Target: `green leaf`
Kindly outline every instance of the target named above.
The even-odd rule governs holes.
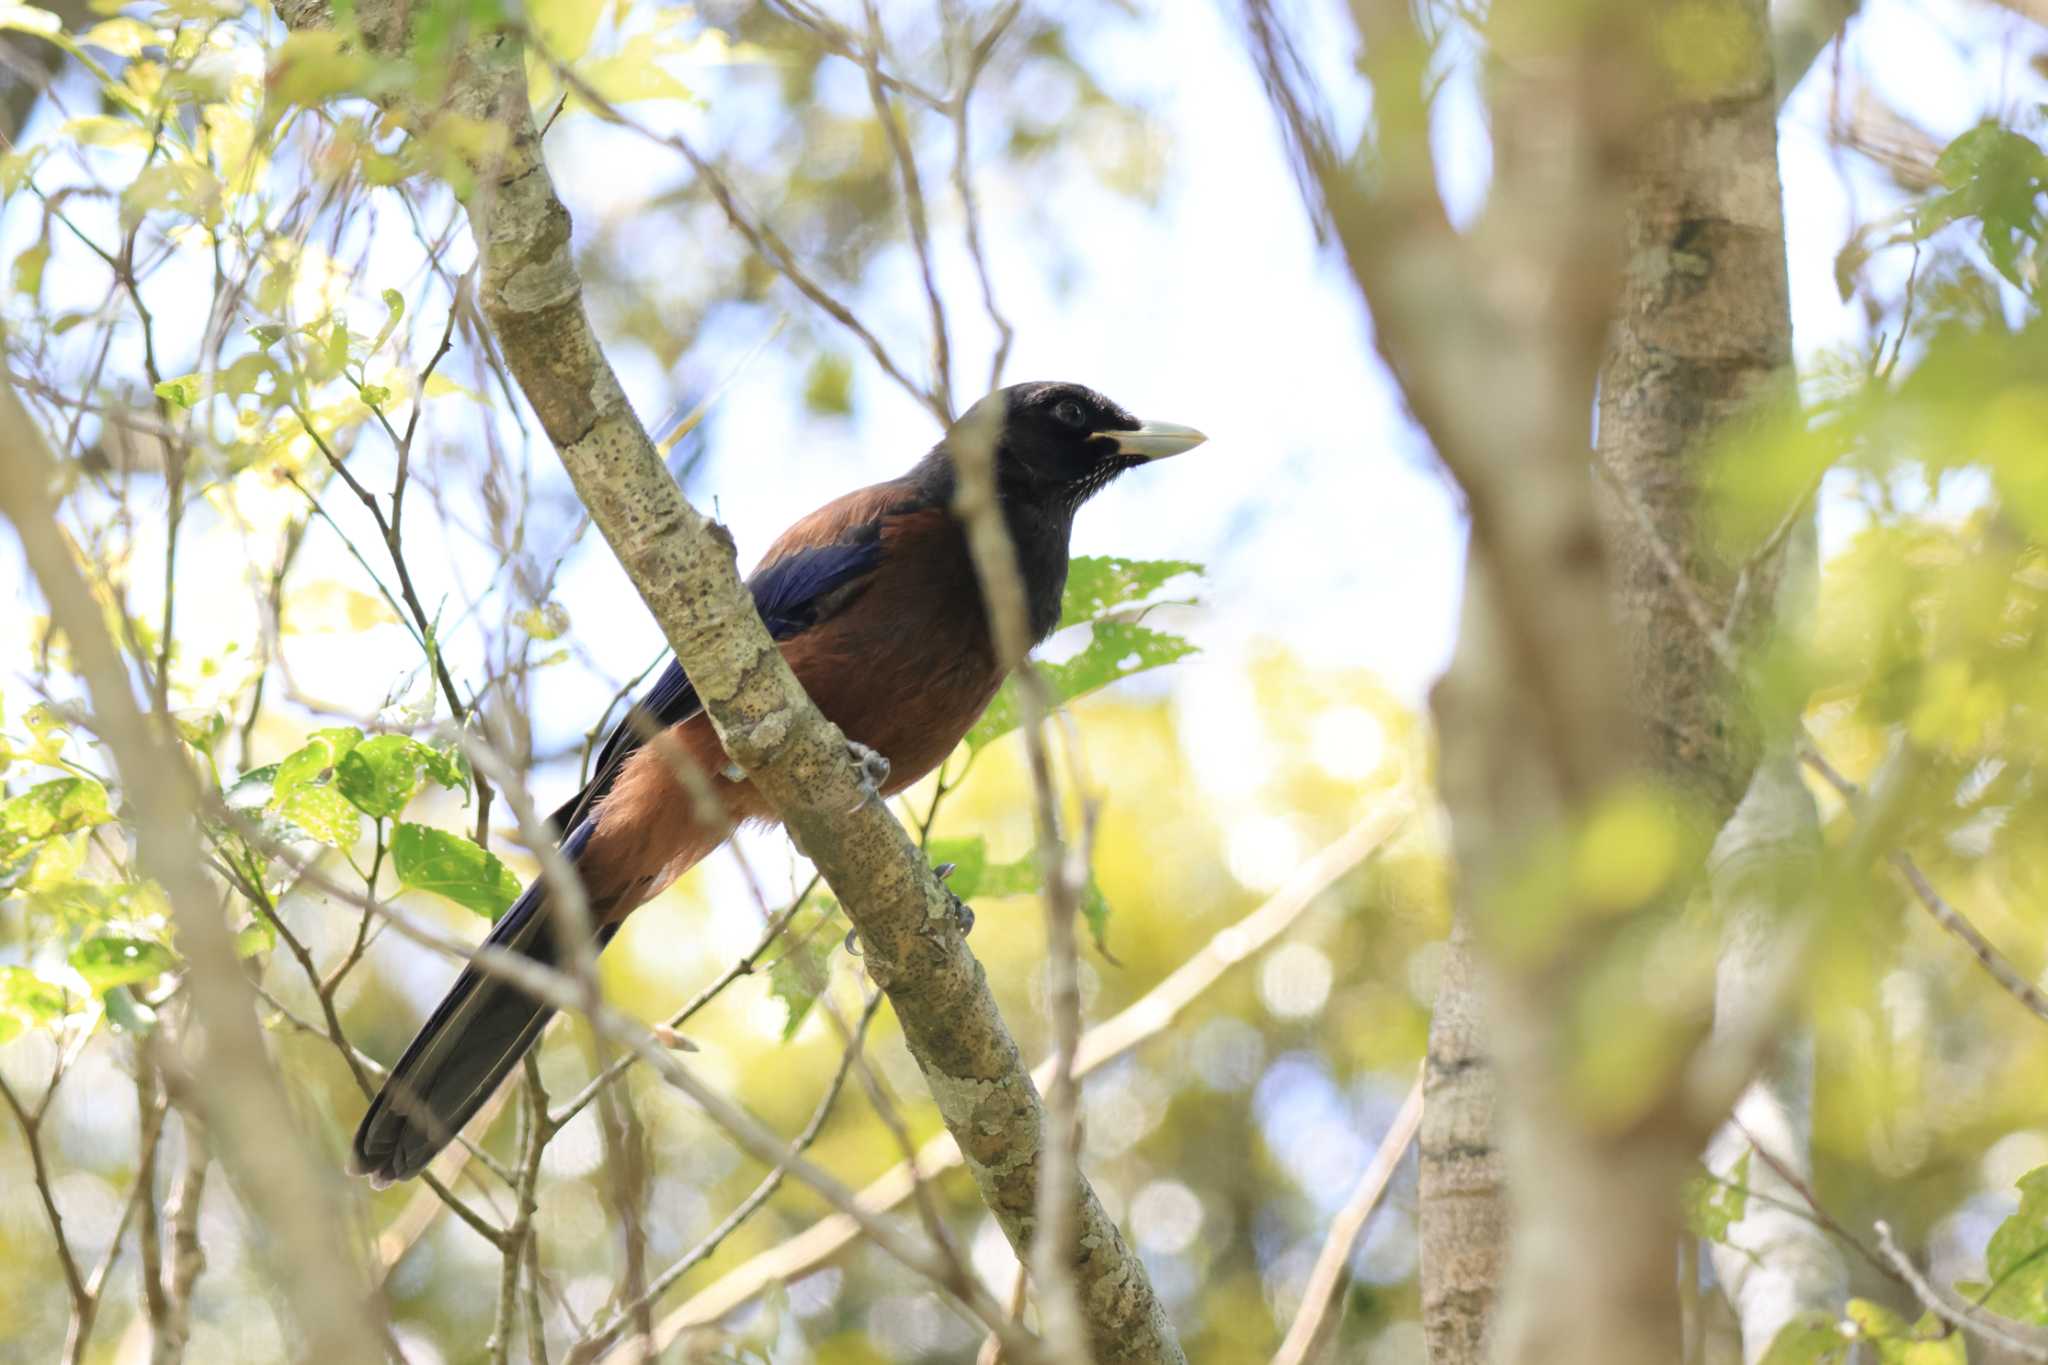
[[[226,733],[228,722],[225,712],[213,712],[199,715],[188,715],[175,718],[175,724],[182,739],[201,754],[208,754],[216,742]]]
[[[402,822],[396,827],[391,846],[394,867],[403,885],[439,894],[495,921],[521,893],[521,883],[497,857],[466,838],[429,826]]]
[[[71,1011],[71,999],[63,988],[42,978],[29,968],[20,966],[0,966],[0,1044],[9,1041],[26,1029],[53,1025]]]
[[[467,757],[457,745],[451,745],[444,749],[425,748],[422,762],[427,776],[445,789],[462,791],[465,806],[469,800],[471,771]]]
[[[369,350],[373,352],[382,346],[394,332],[405,313],[405,302],[403,297],[396,289],[386,288],[381,293],[380,297],[387,310],[387,316]],[[373,401],[365,397],[366,402]]]
[[[1186,574],[1200,574],[1203,566],[1196,562],[1175,560],[1133,560],[1110,557],[1080,556],[1071,560],[1062,602],[1061,629],[1095,620],[1112,609],[1148,598],[1168,581]]]
[[[270,950],[275,947],[277,940],[276,926],[269,918],[259,916],[235,934],[233,945],[237,958],[247,958]]]
[[[1901,1317],[1883,1306],[1864,1299],[1850,1299],[1846,1310],[1849,1320],[1855,1324],[1863,1341],[1875,1346],[1878,1365],[1967,1365],[1968,1358],[1964,1335],[1950,1329],[1930,1311],[1909,1327]]]
[[[787,1012],[781,1039],[786,1043],[794,1038],[829,978],[829,957],[836,942],[830,933],[820,930],[787,951],[770,969],[770,994],[784,1003]]]
[[[926,854],[934,866],[952,862],[954,870],[945,881],[948,888],[964,902],[981,896],[996,897],[1032,894],[1041,891],[1044,885],[1035,851],[1010,862],[990,863],[985,841],[980,835],[962,838],[934,839],[926,845]],[[1112,964],[1122,965],[1108,949],[1105,938],[1111,908],[1092,875],[1083,890],[1079,910],[1097,950]]]
[[[273,102],[311,106],[358,89],[368,82],[375,69],[371,58],[344,33],[328,30],[290,33],[276,49],[267,78],[268,93]]]
[[[200,377],[195,374],[163,381],[155,385],[153,391],[155,395],[174,407],[189,409],[198,402],[200,394]]]
[[[12,265],[12,284],[16,291],[34,298],[40,293],[44,273],[51,251],[48,240],[39,240],[17,255]]]
[[[1751,1150],[1746,1148],[1724,1179],[1701,1165],[1686,1181],[1682,1194],[1683,1210],[1688,1228],[1699,1238],[1725,1244],[1729,1228],[1746,1215]]]
[[[1098,621],[1093,624],[1091,641],[1081,652],[1063,663],[1039,665],[1057,705],[1089,694],[1113,682],[1169,664],[1196,651],[1196,647],[1180,637],[1123,621]],[[1022,721],[1014,683],[1007,682],[964,740],[972,751],[1015,729]]]
[[[146,981],[173,969],[178,961],[170,949],[153,941],[118,935],[101,935],[82,941],[71,953],[69,961],[97,994],[113,988]]]
[[[571,621],[567,610],[558,603],[549,601],[537,607],[525,609],[515,613],[511,618],[513,622],[537,640],[552,641],[564,635],[570,629]]]
[[[276,765],[271,802],[275,806],[296,791],[310,784],[323,784],[331,780],[334,768],[344,756],[362,742],[362,731],[352,728],[334,728],[314,731],[304,746]]]
[[[1985,1308],[2016,1321],[2038,1325],[2048,1324],[2048,1166],[2029,1171],[2017,1182],[2021,1197],[2019,1208],[1998,1227],[1987,1244],[1985,1255],[1990,1288],[1980,1301]]]
[[[291,824],[320,842],[337,849],[350,849],[361,837],[361,816],[357,808],[331,786],[309,785],[293,791],[275,805],[275,812]]]
[[[362,833],[358,809],[334,786],[338,764],[362,742],[361,731],[351,728],[335,728],[316,731],[304,746],[277,764],[270,778],[271,794],[264,808],[322,843],[341,849],[352,847]],[[252,772],[235,785],[238,792],[257,775]],[[235,806],[235,792],[230,793],[229,805]]]
[[[358,809],[374,818],[390,818],[399,815],[423,784],[423,770],[432,750],[404,735],[379,735],[363,741],[343,755],[335,767],[335,789]]]
[[[1113,965],[1122,966],[1121,962],[1107,947],[1106,937],[1111,909],[1099,885],[1092,875],[1084,888],[1079,909],[1082,918],[1088,928],[1096,950]]]
[[[145,1036],[154,1030],[156,1023],[155,1011],[135,998],[129,989],[119,987],[106,991],[103,998],[108,1020],[116,1031]]]
[[[819,354],[811,363],[805,379],[804,402],[810,412],[823,416],[846,416],[852,412],[852,395],[853,367],[851,361],[843,355],[828,352]]]
[[[90,778],[68,777],[42,783],[0,805],[0,853],[8,853],[30,843],[89,828],[112,820],[105,790],[100,783]]]
[[[1760,1365],[1847,1365],[1854,1342],[1844,1331],[1842,1323],[1829,1314],[1809,1310],[1796,1316],[1784,1325],[1773,1339]]]
[[[1948,192],[1931,196],[1916,212],[1915,231],[1922,238],[1953,222],[1974,217],[1978,222],[1982,248],[2001,274],[2019,288],[2030,289],[2034,283],[2021,261],[2026,243],[2041,236],[2041,219],[2037,204],[2048,176],[2048,155],[2028,137],[1994,123],[1984,123],[1956,137],[1937,159],[1935,170]]]

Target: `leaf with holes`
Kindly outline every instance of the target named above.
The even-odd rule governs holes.
[[[404,735],[379,735],[361,742],[342,755],[335,767],[335,789],[358,809],[374,818],[390,818],[399,815],[423,784],[423,770],[433,751]]]
[[[1774,1337],[1760,1365],[1848,1365],[1855,1343],[1840,1320],[1824,1312],[1808,1311],[1799,1314],[1786,1323]]]
[[[173,969],[177,963],[176,955],[166,946],[149,940],[120,935],[99,935],[81,942],[70,954],[69,963],[84,978],[96,994],[113,988],[146,981]]]
[[[0,805],[0,857],[7,856],[28,845],[61,835],[72,833],[108,822],[112,818],[105,788],[92,778],[68,777],[42,783]]]
[[[1146,600],[1172,579],[1202,572],[1203,565],[1191,561],[1169,560],[1135,560],[1112,557],[1081,556],[1071,559],[1063,597],[1060,629],[1096,620],[1113,609]]]
[[[1749,1192],[1748,1181],[1752,1152],[1746,1149],[1724,1178],[1701,1165],[1686,1181],[1682,1193],[1683,1210],[1688,1228],[1697,1236],[1718,1243],[1726,1243],[1728,1229],[1745,1217]]]
[[[1169,664],[1198,651],[1195,646],[1180,637],[1128,622],[1099,620],[1091,628],[1092,636],[1088,645],[1072,658],[1061,663],[1039,665],[1056,705],[1082,697],[1120,680]],[[965,742],[974,751],[1018,727],[1022,719],[1014,682],[1006,682],[985,713],[968,733]]]
[[[1867,1300],[1851,1298],[1845,1312],[1858,1331],[1859,1339],[1875,1348],[1876,1365],[1969,1365],[1964,1334],[1948,1327],[1930,1311],[1909,1326],[1904,1319],[1886,1307]]]
[[[1984,1251],[1989,1290],[1972,1296],[1986,1308],[2015,1321],[2048,1326],[2048,1166],[2028,1172],[2019,1179],[2020,1207],[1997,1228]]]
[[[0,966],[0,1045],[29,1029],[48,1026],[62,1019],[74,1006],[73,998],[60,986],[44,979],[25,966]]]
[[[403,885],[439,894],[495,921],[521,893],[521,883],[496,856],[466,838],[429,826],[403,822],[396,827],[391,844],[394,868]]]
[[[769,971],[770,995],[784,1003],[786,1013],[781,1039],[786,1043],[794,1038],[829,979],[830,955],[837,941],[828,930],[818,927],[807,939],[786,951]]]

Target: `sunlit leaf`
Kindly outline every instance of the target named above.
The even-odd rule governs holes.
[[[1116,607],[1144,601],[1168,582],[1183,575],[1200,573],[1203,567],[1197,562],[1176,560],[1134,560],[1111,557],[1079,556],[1072,558],[1063,597],[1060,629],[1095,620]]]
[[[1122,965],[1107,947],[1107,931],[1112,909],[1092,874],[1083,889],[1079,911],[1098,952],[1113,965]]]
[[[46,240],[39,240],[17,255],[12,266],[12,284],[15,291],[33,298],[40,294],[44,270],[50,256],[50,243]]]
[[[1987,1291],[1980,1297],[1984,1307],[2009,1319],[2048,1326],[2048,1166],[2025,1173],[2018,1182],[2020,1205],[1993,1233],[1985,1251],[1985,1267],[1989,1282]]]
[[[837,941],[830,932],[820,930],[798,945],[789,949],[771,968],[769,975],[771,995],[785,1004],[786,1015],[781,1037],[786,1042],[794,1038],[829,978],[829,958]]]
[[[340,759],[362,741],[361,730],[343,727],[315,731],[303,746],[280,762],[272,776],[274,804],[307,785],[329,781]]]
[[[932,839],[925,850],[934,866],[951,863],[954,869],[944,883],[963,902],[977,898],[1035,894],[1044,888],[1036,851],[1007,862],[990,862],[984,837]],[[1079,912],[1099,953],[1114,964],[1117,960],[1106,948],[1106,933],[1111,909],[1092,874],[1082,890]]]
[[[47,1027],[59,1021],[80,1002],[70,997],[63,988],[44,979],[26,966],[0,966],[0,1043],[4,1043],[26,1029]]]
[[[405,299],[396,289],[387,288],[381,291],[380,298],[386,309],[386,317],[369,349],[374,351],[382,347],[396,329],[405,312]]]
[[[1724,1178],[1701,1166],[1687,1179],[1682,1192],[1682,1204],[1687,1226],[1694,1235],[1718,1243],[1725,1243],[1729,1229],[1747,1214],[1748,1184],[1752,1151],[1746,1148]]]
[[[326,845],[344,849],[352,846],[361,835],[360,813],[334,786],[337,764],[362,741],[361,731],[349,727],[317,730],[303,747],[279,763],[271,777],[272,795],[264,808]]]
[[[1968,1357],[1964,1335],[1949,1328],[1930,1312],[1909,1326],[1903,1318],[1882,1305],[1863,1299],[1851,1299],[1845,1312],[1858,1329],[1861,1340],[1875,1348],[1877,1365],[1967,1365]]]
[[[1854,1343],[1839,1320],[1826,1313],[1810,1311],[1798,1315],[1784,1325],[1773,1339],[1759,1365],[1847,1365]]]
[[[398,816],[423,783],[423,770],[432,750],[404,735],[380,735],[366,739],[346,752],[335,766],[335,788],[359,810],[377,819]]]
[[[24,844],[82,830],[111,820],[105,787],[91,778],[69,777],[42,783],[0,805],[0,853]]]
[[[466,755],[459,746],[451,745],[444,749],[425,748],[422,760],[426,775],[442,787],[462,792],[466,806],[470,795],[471,769]]]
[[[157,1021],[155,1011],[134,997],[133,993],[125,987],[115,987],[104,992],[102,999],[108,1021],[116,1031],[144,1037],[154,1030]]]
[[[335,30],[300,30],[285,37],[272,56],[267,82],[271,98],[279,103],[314,106],[340,95],[360,90],[367,84],[375,68],[374,60],[363,50],[360,43]]]
[[[807,410],[822,416],[844,416],[852,412],[853,365],[846,356],[832,352],[821,352],[812,362],[805,377],[804,400]]]
[[[468,839],[437,828],[405,822],[397,826],[390,844],[394,868],[401,882],[410,887],[439,894],[495,921],[520,894],[522,884],[496,856]]]
[[[524,609],[513,614],[512,619],[514,623],[538,640],[551,641],[565,634],[570,626],[570,618],[566,609],[556,602],[549,601],[535,608]]]
[[[1100,620],[1091,627],[1092,639],[1080,653],[1061,663],[1039,665],[1057,704],[1083,696],[1122,679],[1160,667],[1196,652],[1196,647],[1182,638],[1129,622]],[[1022,722],[1014,682],[1008,682],[965,738],[970,750],[979,748],[1016,728]]]
[[[153,389],[155,395],[176,408],[190,408],[198,402],[201,394],[201,383],[199,375],[187,375],[156,384]]]
[[[69,962],[96,992],[104,992],[111,988],[146,981],[173,969],[178,959],[167,946],[149,940],[119,935],[101,935],[80,942],[70,955]]]

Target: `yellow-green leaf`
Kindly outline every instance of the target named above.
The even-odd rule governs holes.
[[[394,832],[391,847],[394,867],[402,884],[441,895],[495,921],[520,894],[521,884],[496,856],[466,838],[429,826],[401,822]]]

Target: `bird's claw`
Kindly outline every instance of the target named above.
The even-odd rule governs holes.
[[[934,866],[933,871],[948,899],[950,914],[963,939],[969,935],[975,922],[975,913],[946,883],[956,869],[956,863],[948,862]]]
[[[890,773],[891,767],[889,760],[879,752],[857,741],[848,740],[848,750],[860,777],[861,799],[847,814],[853,813],[871,800],[879,797]]]
[[[934,866],[933,871],[949,901],[949,915],[964,939],[969,935],[975,922],[975,912],[945,884],[957,867],[956,863],[946,862]],[[844,947],[851,956],[862,956],[862,950],[859,943],[858,930],[849,928],[844,940]]]

